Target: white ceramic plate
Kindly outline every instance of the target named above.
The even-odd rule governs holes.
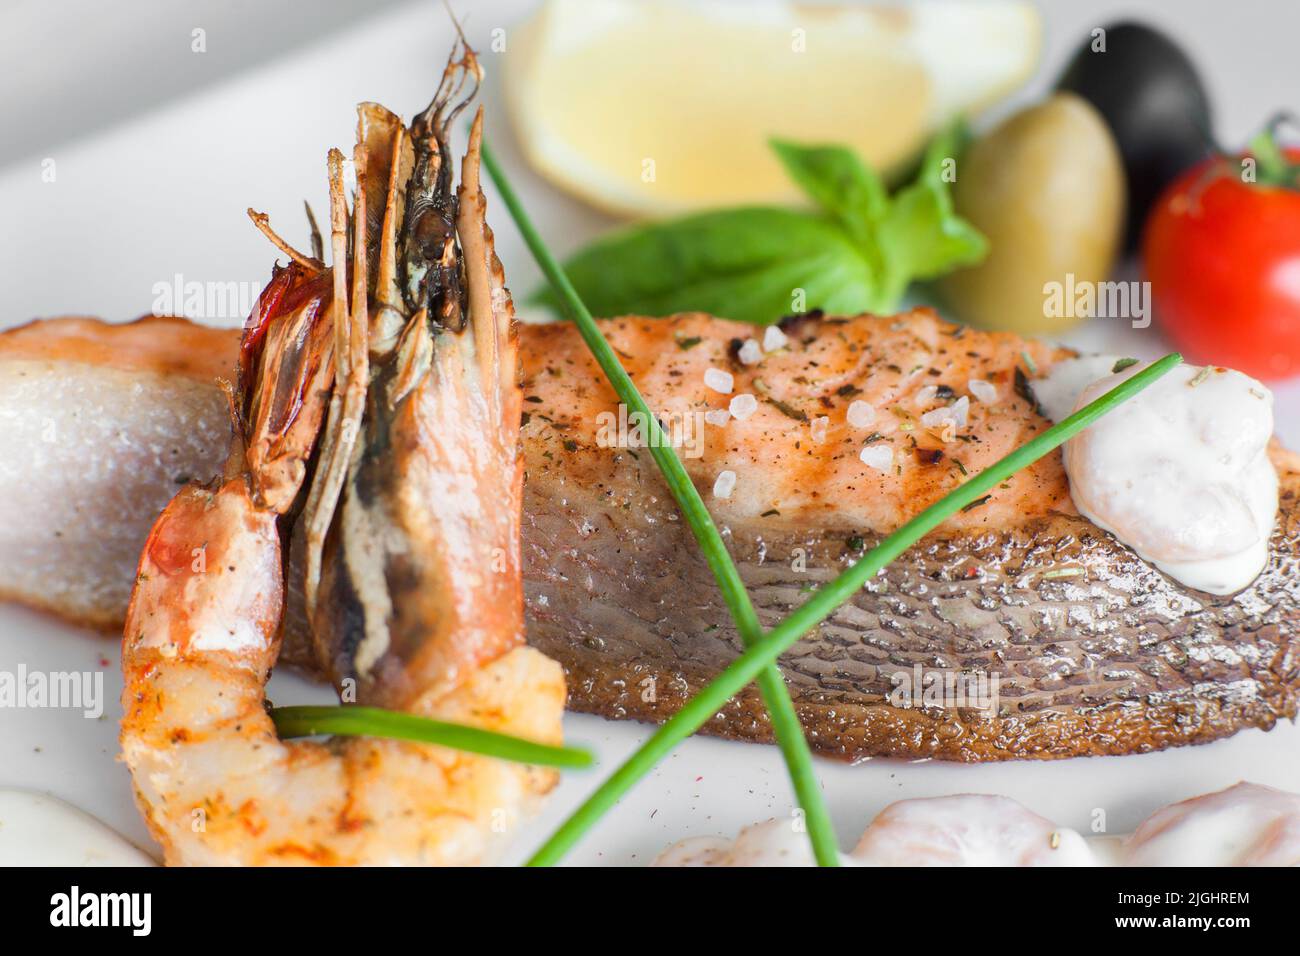
[[[373,98],[409,115],[426,102],[451,38],[438,4],[421,4],[393,10],[275,63],[229,77],[204,91],[43,155],[36,143],[29,158],[0,170],[0,262],[5,263],[5,323],[75,312],[124,320],[152,310],[158,284],[187,280],[248,283],[255,293],[268,276],[272,250],[244,218],[247,205],[269,212],[281,233],[302,239],[302,198],[324,209],[324,150],[351,143],[355,102]],[[1016,798],[1059,823],[1087,832],[1101,809],[1110,833],[1126,832],[1157,806],[1245,779],[1300,791],[1300,730],[1288,723],[1267,734],[1252,730],[1212,745],[1133,757],[974,766],[877,760],[851,766],[822,761],[817,764],[843,845],[849,848],[877,810],[896,799],[962,792],[999,792]],[[128,775],[115,757],[120,677],[117,639],[83,632],[22,608],[0,607],[0,669],[102,670],[110,705],[97,721],[70,711],[0,711],[0,785],[50,792],[97,816],[141,845],[154,850],[131,801]],[[689,835],[732,834],[750,822],[791,813],[790,791],[779,756],[773,748],[700,739],[686,743],[608,816],[568,859],[580,863],[645,863],[670,842]],[[608,225],[608,220],[548,188],[521,165],[491,80],[486,94],[489,132],[537,222],[560,253],[574,248]],[[597,750],[602,770],[567,776],[540,819],[519,839],[518,856],[535,846],[649,731],[645,726],[570,715],[566,735]],[[1103,324],[1079,331],[1076,341],[1091,348],[1147,357],[1163,351],[1156,334]],[[538,274],[498,203],[489,202],[500,254],[515,289],[530,289]],[[513,22],[527,3],[476,3],[467,28],[481,50],[491,27]],[[276,675],[269,693],[277,703],[328,702],[332,695],[289,675]],[[1292,446],[1300,445],[1300,386],[1278,390],[1279,430]],[[55,160],[56,180],[42,183],[42,160]],[[209,319],[236,325],[242,314]],[[492,53],[483,54],[488,71],[497,70]],[[184,35],[158,41],[189,43]]]

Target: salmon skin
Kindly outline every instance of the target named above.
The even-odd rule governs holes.
[[[973,761],[1130,753],[1210,740],[1296,714],[1300,662],[1297,644],[1297,469],[1295,456],[1276,448],[1282,504],[1268,567],[1252,585],[1228,599],[1189,590],[1161,573],[1076,513],[1058,451],[1026,469],[913,547],[780,660],[813,749],[844,758],[907,756]],[[752,365],[754,328],[699,315],[606,321],[602,328],[664,426],[686,435],[689,415],[758,402],[748,419],[705,426],[700,457],[682,456],[741,570],[765,627],[771,627],[884,535],[1046,428],[1028,383],[1066,353],[1012,335],[976,332],[919,311],[898,318],[809,319],[786,325],[788,344]],[[526,445],[524,565],[529,641],[567,667],[571,708],[618,718],[663,721],[742,650],[714,581],[646,449],[609,447],[609,413],[617,401],[573,328],[554,325],[530,328],[524,342]],[[745,740],[772,739],[758,691],[751,685],[707,725],[705,732]],[[927,412],[966,399],[965,427],[927,426]],[[862,449],[890,448],[893,462],[882,470],[863,464]],[[732,394],[717,393],[704,383],[708,368],[732,375]],[[725,470],[736,476],[728,498],[711,493]]]
[[[780,660],[813,749],[844,759],[895,755],[971,761],[1133,753],[1208,741],[1296,716],[1299,677],[1297,572],[1300,468],[1294,455],[1274,445],[1282,494],[1269,565],[1253,584],[1229,598],[1191,590],[1168,578],[1076,513],[1057,452],[1020,473],[917,544]],[[878,540],[960,483],[1048,427],[1033,402],[1032,379],[1070,353],[1012,335],[966,330],[920,310],[898,317],[805,318],[784,324],[786,344],[756,354],[756,328],[700,315],[604,320],[602,329],[670,434],[740,568],[764,624],[769,628]],[[741,644],[704,562],[636,429],[571,325],[521,326],[525,468],[523,563],[529,641],[567,669],[570,708],[618,719],[662,721],[740,652]],[[742,740],[771,740],[764,707],[752,686],[728,704],[704,732]],[[283,659],[311,663],[291,627]],[[930,413],[945,406],[965,412],[938,423]],[[888,465],[879,451],[865,464],[862,449],[890,449]],[[714,425],[728,407],[742,415]],[[0,335],[0,358],[12,348]]]

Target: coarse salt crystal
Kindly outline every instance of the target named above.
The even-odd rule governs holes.
[[[704,413],[704,420],[709,424],[717,426],[722,426],[726,424],[730,417],[730,412],[726,409],[712,409]]]
[[[758,402],[754,395],[747,393],[742,393],[732,398],[729,404],[729,412],[737,421],[743,421],[749,417],[757,410]]]
[[[962,395],[951,407],[957,427],[962,428],[967,427],[970,406],[970,402],[968,397]]]
[[[763,350],[756,339],[751,338],[744,341],[738,352],[738,357],[741,363],[745,365],[753,365],[757,364],[762,360]]]
[[[943,406],[922,414],[921,419],[922,425],[928,428],[940,427],[950,422],[957,428],[964,428],[968,422],[969,397],[963,396],[949,406]]]
[[[811,437],[813,441],[820,444],[825,442],[829,423],[829,417],[825,416],[820,416],[812,419],[810,426]]]
[[[968,383],[968,389],[973,396],[979,401],[986,404],[991,404],[997,401],[998,393],[997,388],[988,381],[980,379],[971,379]]]
[[[922,414],[921,421],[925,427],[930,428],[939,426],[953,419],[950,407],[945,406],[937,408]]]
[[[729,470],[723,470],[717,477],[713,489],[714,496],[720,498],[729,498],[736,485],[737,479],[736,472]]]
[[[934,402],[938,393],[938,387],[931,385],[927,385],[918,390],[915,397],[916,403],[920,406],[928,406]]]
[[[712,367],[704,371],[704,383],[707,388],[722,394],[731,394],[734,384],[734,379],[731,373]]]
[[[773,351],[785,347],[788,343],[788,337],[779,327],[772,325],[765,328],[762,346],[765,351]]]
[[[893,452],[890,447],[878,444],[865,446],[860,453],[860,458],[864,464],[881,471],[887,471],[893,463]]]
[[[846,415],[847,424],[855,428],[866,428],[876,419],[876,411],[873,406],[864,401],[854,400],[848,407]]]

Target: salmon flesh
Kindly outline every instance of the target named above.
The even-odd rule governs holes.
[[[1269,565],[1249,587],[1227,598],[1191,590],[1167,577],[1076,513],[1058,452],[1022,471],[912,548],[780,659],[813,750],[836,757],[901,756],[973,761],[1133,753],[1212,740],[1295,716],[1300,685],[1299,459],[1274,444],[1281,494]],[[672,439],[724,536],[766,627],[773,625],[890,531],[1047,427],[1032,396],[1032,380],[1069,352],[1015,336],[964,329],[920,310],[899,317],[803,318],[785,323],[785,346],[760,353],[744,344],[763,330],[702,315],[604,320],[602,329]],[[630,415],[626,415],[573,326],[522,326],[525,482],[522,554],[529,642],[566,667],[570,708],[618,719],[663,721],[742,650],[716,586]],[[0,336],[0,366],[64,380],[111,361],[100,354],[34,355],[34,339],[58,337],[58,319]],[[757,690],[750,686],[704,727],[705,733],[766,742],[772,735]],[[135,402],[121,410],[120,432],[140,427],[151,402],[163,401],[151,367]],[[131,575],[107,548],[81,556],[61,574]],[[16,393],[6,400],[0,427],[34,431],[42,413]],[[57,609],[56,582],[6,581],[0,591]],[[963,427],[926,425],[925,409],[968,397]],[[290,632],[283,659],[310,666],[311,654]],[[16,553],[22,522],[0,530],[0,555]],[[890,449],[887,466],[863,463],[862,449]],[[153,334],[183,336],[183,323],[159,323]],[[76,454],[102,460],[112,448],[83,445]],[[54,510],[98,507],[88,499],[51,503]],[[156,498],[175,478],[159,469]],[[970,380],[988,383],[981,400],[971,396]],[[218,471],[222,451],[215,441],[208,467]],[[224,339],[232,367],[239,336]],[[121,614],[107,603],[96,616]]]

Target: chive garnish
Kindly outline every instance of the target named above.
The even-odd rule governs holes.
[[[764,631],[737,569],[705,505],[670,442],[664,439],[659,424],[557,261],[546,246],[498,164],[486,139],[482,144],[481,159],[525,241],[563,307],[622,402],[632,411],[640,411],[650,423],[649,449],[715,577],[743,644],[752,647],[763,638]],[[839,865],[839,847],[813,766],[811,753],[775,657],[749,679],[757,679],[778,746],[787,765],[798,802],[804,813],[807,831],[817,863],[826,867]]]
[[[280,736],[286,738],[321,735],[368,736],[407,740],[442,746],[510,761],[550,767],[571,768],[589,767],[594,762],[591,753],[577,748],[547,745],[475,727],[439,721],[403,712],[356,705],[334,706],[289,706],[272,708],[270,714]]]
[[[746,650],[654,732],[566,821],[528,861],[529,866],[550,865],[558,861],[627,792],[678,745],[718,713],[743,687],[757,680],[805,816],[812,849],[820,866],[839,865],[838,845],[811,766],[811,754],[776,661],[782,653],[854,595],[871,578],[948,517],[1043,456],[1177,365],[1182,356],[1171,353],[990,466],[917,515],[823,587],[771,630],[764,633],[742,581],[709,514],[681,462],[652,421],[651,452],[713,571]],[[498,164],[487,142],[482,142],[482,160],[532,254],[620,399],[632,409],[653,416],[567,277],[542,240]]]
[[[1116,374],[1138,363],[1137,358],[1127,357],[1118,359],[1114,364],[1112,368],[1112,374]]]
[[[550,865],[558,861],[629,789],[652,770],[657,763],[722,709],[727,701],[776,661],[777,657],[861,590],[864,584],[950,516],[1045,455],[1180,364],[1182,355],[1170,353],[1059,423],[1041,433],[918,514],[828,584],[823,585],[799,607],[732,662],[667,721],[587,799],[534,855],[529,865]]]

